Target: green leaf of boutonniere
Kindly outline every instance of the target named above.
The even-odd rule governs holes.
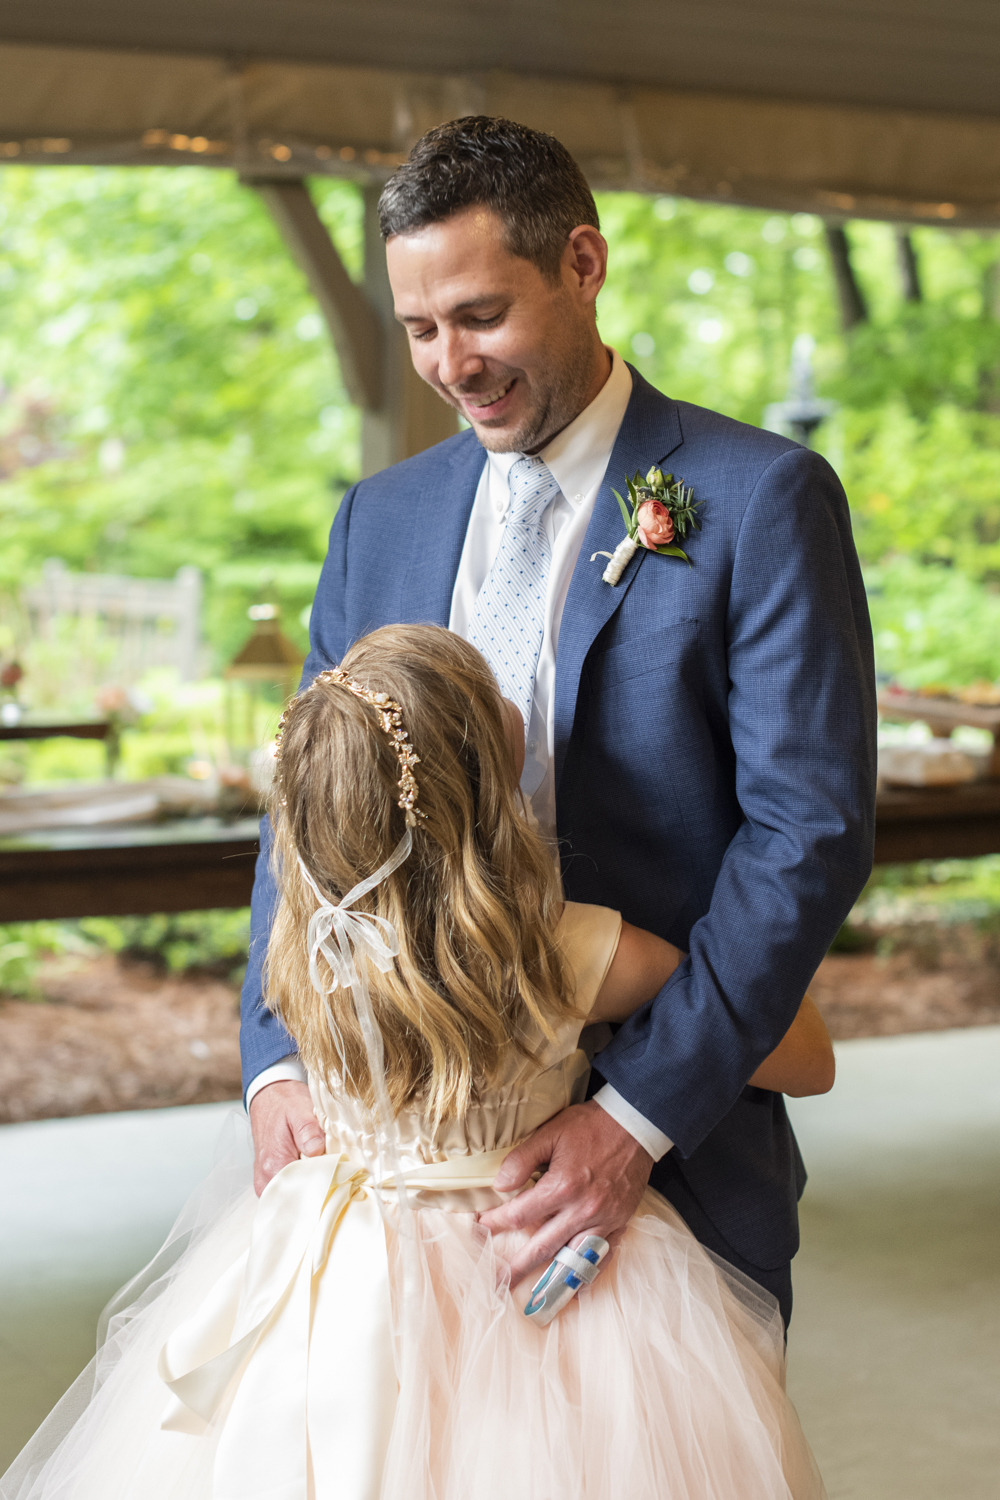
[[[612,490],[621,510],[627,530],[630,534],[633,524],[633,519],[625,502],[617,490]]]
[[[691,566],[690,559],[684,550],[678,546],[674,545],[660,545],[654,550],[661,555],[680,557]]]

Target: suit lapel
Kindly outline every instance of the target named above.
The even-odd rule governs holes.
[[[468,441],[455,445],[447,467],[425,480],[422,490],[414,498],[414,529],[408,569],[403,571],[397,618],[402,622],[448,624],[455,581],[471,512],[486,458],[485,451],[471,432],[464,435]]]
[[[634,387],[597,499],[570,585],[560,627],[556,669],[555,708],[555,776],[558,789],[573,723],[583,664],[597,635],[621,604],[645,557],[644,549],[636,553],[616,587],[604,583],[602,577],[607,558],[590,559],[598,551],[613,553],[624,534],[623,520],[613,489],[625,494],[625,474],[645,473],[654,463],[660,464],[684,442],[676,404],[654,389],[630,366]]]

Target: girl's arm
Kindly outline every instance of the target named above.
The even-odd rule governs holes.
[[[833,1087],[835,1076],[835,1062],[832,1042],[822,1017],[811,997],[807,992],[791,1026],[779,1045],[761,1064],[748,1082],[763,1089],[799,1097],[826,1093]]]
[[[684,957],[682,951],[651,933],[623,921],[620,942],[590,1016],[593,1021],[624,1021],[637,1009],[657,995]],[[799,1096],[824,1093],[833,1087],[835,1066],[832,1045],[824,1023],[811,998],[807,994],[786,1036],[751,1076],[749,1083],[764,1089]]]

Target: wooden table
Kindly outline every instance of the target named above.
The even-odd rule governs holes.
[[[875,864],[902,863],[925,859],[968,858],[1000,852],[1000,780],[992,779],[951,787],[918,789],[888,788],[878,794],[876,816]]]
[[[15,722],[8,723],[0,719],[0,740],[30,740],[60,737],[106,740],[111,729],[110,721],[97,719],[71,720],[25,715]]]
[[[113,775],[120,751],[120,733],[111,721],[98,719],[70,719],[24,714],[15,722],[4,722],[0,717],[0,741],[24,741],[65,737],[104,741],[107,775]]]
[[[258,821],[252,817],[229,823],[215,817],[163,823],[38,832],[0,839],[0,922],[244,907],[250,903],[258,844]],[[877,802],[875,860],[877,864],[975,856],[1000,852],[1000,780],[949,788],[882,791]]]
[[[201,909],[244,907],[250,902],[258,843],[258,819],[244,818],[230,823],[214,817],[137,825],[111,825],[23,834],[0,839],[0,921],[149,914]]]
[[[948,739],[956,727],[967,726],[985,729],[993,735],[994,745],[991,772],[992,778],[1000,778],[1000,705],[967,704],[959,700],[905,693],[895,689],[885,688],[878,693],[878,707],[883,719],[888,721],[905,722],[921,721],[927,724],[935,738]]]

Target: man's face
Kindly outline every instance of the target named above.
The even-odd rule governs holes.
[[[407,329],[413,362],[417,372],[469,421],[483,446],[495,452],[535,451],[575,418],[598,392],[608,373],[608,361],[596,331],[594,303],[604,277],[607,247],[596,229],[582,228],[570,236],[557,279],[549,279],[532,263],[508,252],[500,218],[489,209],[473,207],[412,233],[390,237],[386,256],[397,316]]]

